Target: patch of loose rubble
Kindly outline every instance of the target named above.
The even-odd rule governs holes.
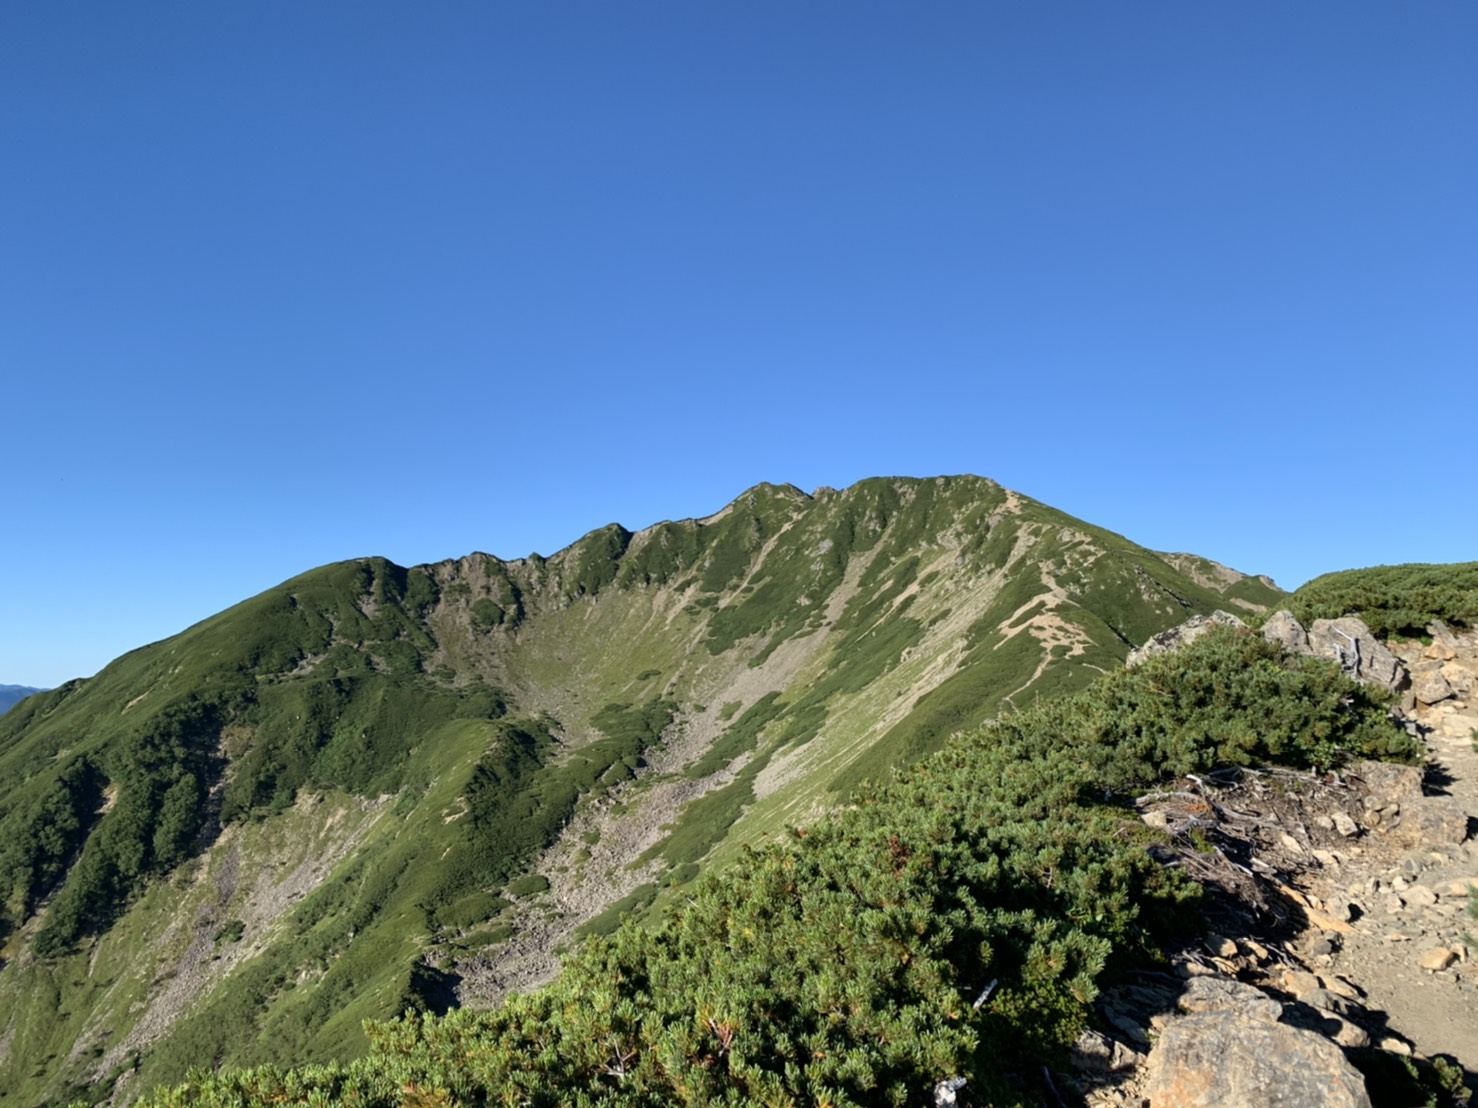
[[[241,832],[235,825],[223,831],[204,864],[196,868],[192,883],[203,890],[193,914],[179,914],[153,945],[160,957],[147,999],[135,1002],[130,1011],[141,1013],[131,1029],[100,1056],[90,1072],[91,1080],[104,1081],[133,1053],[158,1040],[204,996],[239,965],[264,951],[279,933],[291,909],[323,884],[336,865],[350,854],[388,810],[389,795],[356,802],[363,818],[349,819],[351,800],[325,806],[323,796],[302,790],[293,811],[303,823],[302,837],[270,849],[258,844],[259,865],[243,874]],[[108,1004],[98,1004],[91,1022],[75,1040],[69,1061],[107,1040]],[[241,938],[223,944],[220,930],[230,916],[241,925]]]
[[[1174,953],[1165,972],[1142,972],[1105,991],[1096,1005],[1097,1028],[1085,1033],[1074,1048],[1075,1079],[1062,1097],[1095,1108],[1233,1105],[1369,1106],[1364,1079],[1347,1058],[1347,1050],[1371,1049],[1414,1060],[1438,1057],[1463,1068],[1469,1088],[1478,1088],[1478,921],[1468,916],[1469,892],[1478,879],[1478,751],[1478,632],[1456,633],[1440,623],[1428,628],[1432,643],[1379,644],[1359,620],[1318,621],[1306,630],[1284,612],[1267,621],[1264,634],[1291,649],[1333,657],[1353,676],[1384,685],[1402,696],[1401,722],[1428,747],[1423,767],[1362,762],[1334,775],[1238,770],[1187,778],[1137,801],[1145,822],[1168,833],[1165,862],[1184,867],[1208,887],[1207,929],[1196,946]],[[1161,637],[1143,653],[1158,653],[1233,617],[1220,613]]]

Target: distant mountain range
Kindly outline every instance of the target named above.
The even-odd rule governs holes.
[[[18,702],[35,693],[46,691],[42,689],[18,685],[8,685],[0,684],[0,714],[2,714]]]
[[[552,556],[506,561],[482,554],[407,569],[375,557],[318,568],[0,716],[0,1100],[20,1104],[85,1097],[179,1078],[189,1066],[343,1058],[364,1050],[363,1020],[419,1008],[482,1004],[550,977],[560,948],[684,895],[682,885],[756,841],[845,802],[852,789],[938,749],[951,734],[1119,669],[1130,649],[1199,612],[1264,609],[1284,596],[1272,584],[1191,555],[1157,553],[980,478],[869,479],[842,491],[759,485],[713,516],[630,531],[611,523]]]

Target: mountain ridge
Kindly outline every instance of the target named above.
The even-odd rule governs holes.
[[[1225,589],[1271,590],[1242,575],[1216,592],[1149,550],[982,479],[870,479],[840,491],[758,484],[712,515],[630,530],[612,523],[552,554],[506,561],[480,553],[409,568],[371,557],[316,568],[29,703],[0,726],[6,842],[62,842],[63,849],[0,852],[6,908],[0,989],[12,1012],[0,1031],[0,1095],[54,1095],[139,1070],[143,1081],[170,1079],[189,1056],[241,1061],[340,1056],[361,1049],[360,1018],[449,1002],[481,1003],[548,978],[558,945],[664,902],[698,871],[841,800],[864,778],[885,776],[1008,706],[1079,687],[1153,633],[1228,602]],[[63,1020],[37,1016],[43,996],[62,996]],[[18,1057],[47,1060],[21,1075]]]

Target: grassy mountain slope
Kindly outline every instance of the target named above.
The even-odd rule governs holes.
[[[417,1105],[926,1104],[946,1078],[973,1104],[1037,1104],[1060,1099],[1037,1076],[1062,1061],[1106,975],[1152,955],[1170,934],[1191,930],[1200,889],[1173,858],[1170,838],[1145,826],[1129,799],[1160,782],[1222,766],[1271,763],[1328,768],[1351,754],[1415,758],[1419,748],[1387,716],[1383,694],[1352,683],[1327,661],[1290,655],[1246,629],[1219,628],[1184,649],[1105,676],[1079,694],[1046,701],[951,741],[885,786],[860,791],[854,805],[750,852],[734,866],[696,881],[690,895],[650,927],[624,923],[609,940],[586,944],[551,985],[492,1011],[407,1019],[375,1028],[370,1056],[350,1065],[196,1074],[187,1086],[150,1097],[153,1105],[351,1104],[377,1108]]]
[[[622,910],[642,910],[740,848],[939,748],[950,734],[1115,670],[1130,647],[1192,614],[1263,595],[1238,573],[1182,565],[976,477],[866,481],[843,491],[758,486],[712,517],[632,531],[611,524],[553,556],[508,562],[483,555],[407,569],[374,558],[316,569],[166,640],[120,658],[97,676],[30,699],[0,720],[0,1102],[31,1104],[178,1078],[189,1064],[327,1059],[362,1051],[361,1019],[490,999],[549,977],[555,948],[584,930],[610,931]]]

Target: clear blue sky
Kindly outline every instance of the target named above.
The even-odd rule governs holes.
[[[0,8],[0,445],[6,510],[0,529],[0,682],[54,685],[322,562],[375,553],[409,565],[482,550],[506,557],[552,552],[595,526],[709,514],[759,480],[840,487],[870,475],[976,472],[1158,549],[1191,550],[1292,585],[1323,571],[1373,563],[1478,559],[1474,450],[1478,356],[1478,4],[1465,0],[1266,3],[780,2],[55,2]]]

